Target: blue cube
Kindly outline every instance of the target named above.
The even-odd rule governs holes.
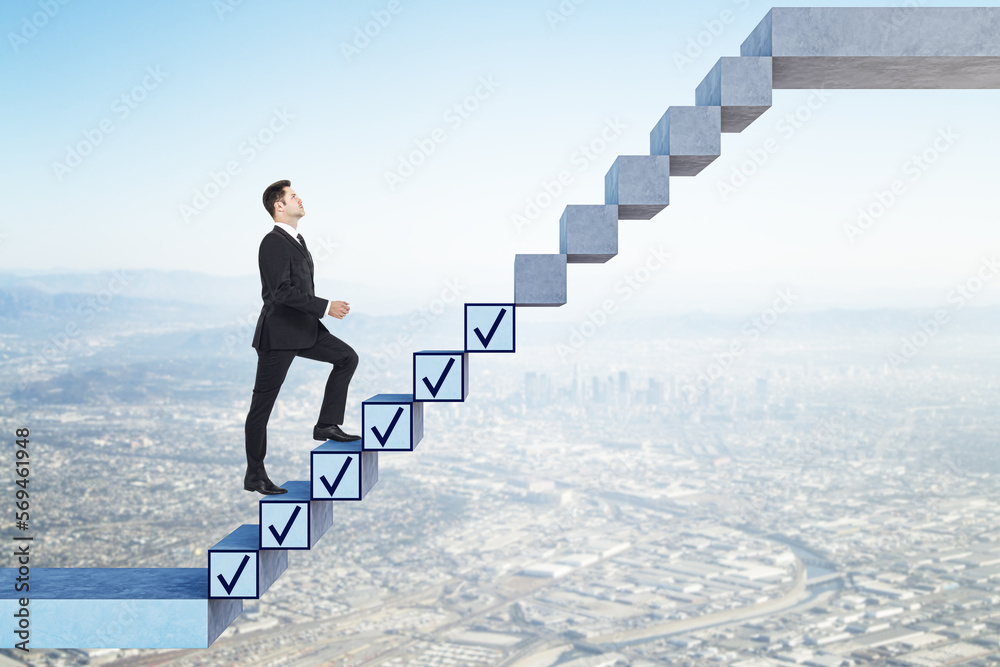
[[[412,394],[379,394],[362,402],[362,411],[363,451],[412,451],[423,437],[423,402],[415,401]]]
[[[339,442],[331,440],[312,450],[310,462],[311,496],[314,500],[339,500],[361,501],[378,480],[377,451],[363,451],[363,441]]]
[[[468,394],[468,353],[463,351],[425,350],[413,353],[413,392],[414,400],[432,402],[457,402],[464,401]]]
[[[257,599],[261,596],[287,567],[287,551],[283,550],[260,551],[260,534],[258,525],[244,524],[209,549],[208,556],[209,598]]]
[[[509,353],[515,352],[515,303],[466,303],[465,308],[465,352],[486,352]]]
[[[259,501],[260,535],[261,549],[279,549],[300,550],[311,549],[332,525],[333,517],[333,509],[329,503],[311,500],[311,488],[308,480],[286,482],[282,485],[288,492],[284,494],[267,496]]]

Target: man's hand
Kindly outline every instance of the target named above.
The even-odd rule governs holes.
[[[331,301],[330,305],[329,314],[330,315],[338,319],[342,319],[350,310],[349,303],[342,301]]]

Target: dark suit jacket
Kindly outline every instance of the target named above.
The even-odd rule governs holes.
[[[314,265],[311,253],[281,228],[276,227],[261,240],[258,258],[262,289],[263,306],[257,323],[252,345],[259,350],[307,349],[315,344],[320,328],[326,329],[320,321],[326,312],[327,301],[314,295]]]

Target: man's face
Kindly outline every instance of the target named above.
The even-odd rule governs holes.
[[[292,218],[301,218],[305,213],[302,201],[291,187],[286,187],[283,192],[283,198],[279,203],[286,216]]]

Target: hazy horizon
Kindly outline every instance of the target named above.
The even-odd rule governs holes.
[[[693,104],[695,88],[720,56],[733,56],[769,8],[741,0],[705,5],[653,2],[474,5],[447,3],[429,7],[290,4],[281,11],[294,15],[290,49],[267,48],[278,15],[256,3],[209,3],[190,0],[176,4],[64,5],[36,34],[0,53],[11,85],[19,91],[0,112],[11,132],[0,175],[18,195],[0,229],[0,262],[6,270],[185,269],[227,276],[254,275],[258,242],[272,225],[259,201],[266,184],[289,177],[307,206],[300,229],[317,258],[317,283],[333,291],[342,280],[370,286],[371,311],[406,308],[457,275],[482,302],[511,299],[514,254],[558,252],[558,220],[565,205],[603,203],[605,175],[617,154],[648,154],[650,131],[669,105]],[[619,256],[604,265],[570,267],[570,311],[591,295],[601,295],[659,251],[671,253],[667,267],[653,274],[635,307],[757,304],[779,287],[798,287],[803,305],[933,305],[1000,248],[991,176],[1000,138],[994,118],[1000,95],[998,90],[775,90],[772,108],[742,133],[722,135],[722,156],[695,178],[671,178],[671,205],[651,221],[621,221]],[[13,35],[37,5],[31,1],[4,4],[3,14]],[[367,42],[356,36],[375,16],[385,22]],[[996,292],[990,283],[977,300]]]

